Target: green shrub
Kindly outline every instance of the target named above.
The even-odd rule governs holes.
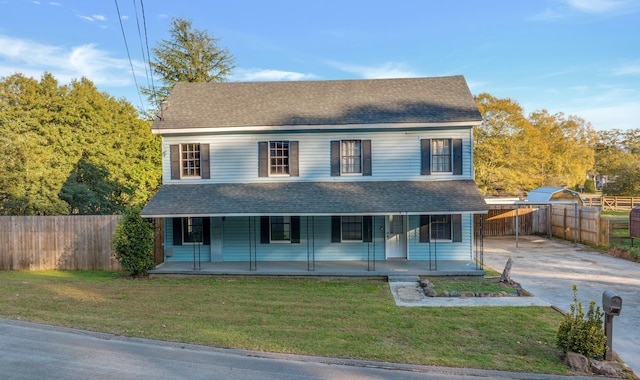
[[[591,179],[586,179],[584,185],[584,192],[586,193],[595,194],[597,191],[595,181]]]
[[[572,351],[591,358],[602,359],[606,351],[606,338],[603,325],[603,318],[604,314],[599,307],[595,306],[595,301],[591,300],[589,304],[589,308],[586,317],[583,311],[582,302],[577,301],[577,286],[573,285],[574,302],[570,307],[570,313],[565,315],[565,319],[560,324],[557,335],[557,346],[565,352]]]
[[[138,215],[142,207],[138,207],[128,208],[118,223],[114,232],[114,241],[115,257],[132,276],[142,276],[146,275],[148,270],[154,268],[154,261],[153,257],[154,249],[154,232],[151,223]]]

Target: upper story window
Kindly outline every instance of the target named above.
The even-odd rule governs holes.
[[[372,176],[372,163],[371,140],[338,140],[336,141],[331,141],[331,176],[338,176],[348,174],[360,174],[363,176]]]
[[[432,139],[432,172],[452,172],[452,164],[451,139]]]
[[[421,139],[421,175],[430,175],[434,173],[459,175],[463,175],[463,150],[462,139]]]
[[[361,142],[360,140],[342,140],[341,143],[341,174],[362,173],[362,165]]]
[[[271,175],[289,175],[289,141],[270,141],[269,144],[270,145],[269,156],[270,163],[269,167]]]
[[[200,152],[200,144],[181,144],[180,148],[181,150],[181,166],[182,170],[181,175],[183,177],[201,177]]]
[[[189,143],[170,145],[171,179],[210,179],[209,151],[209,144]]]
[[[299,176],[298,154],[299,148],[299,141],[294,141],[278,140],[276,141],[262,141],[258,142],[258,171],[259,177],[280,176],[290,176],[295,177]]]

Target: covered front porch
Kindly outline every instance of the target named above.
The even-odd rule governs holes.
[[[351,277],[381,277],[386,278],[396,276],[481,276],[485,274],[485,269],[476,261],[446,260],[432,261],[399,259],[373,262],[355,260],[343,261],[318,261],[314,263],[303,261],[293,261],[237,262],[165,262],[149,272],[151,276],[184,275],[209,275],[256,276],[313,276],[324,277],[328,276]]]

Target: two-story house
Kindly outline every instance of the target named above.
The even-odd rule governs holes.
[[[143,217],[165,218],[165,264],[193,262],[197,247],[197,261],[205,263],[248,262],[247,270],[255,270],[258,263],[300,263],[300,268],[314,270],[316,263],[362,263],[363,271],[375,270],[375,263],[392,262],[434,270],[440,262],[459,263],[467,267],[478,262],[474,234],[474,215],[486,213],[488,208],[473,180],[473,127],[481,122],[481,117],[463,76],[428,78],[281,82],[181,83],[176,85],[152,127],[153,133],[162,135],[163,185],[141,213]]]

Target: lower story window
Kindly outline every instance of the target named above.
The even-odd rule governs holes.
[[[270,237],[272,242],[282,241],[289,242],[291,241],[291,217],[287,216],[272,216],[270,219]]]
[[[342,237],[342,241],[362,241],[362,230],[363,232],[362,223],[362,216],[343,216],[341,223]]]
[[[183,225],[182,227],[183,243],[188,244],[194,244],[203,243],[204,239],[203,218],[197,217],[188,217],[182,219]]]
[[[431,215],[431,240],[452,240],[452,230],[451,215]]]

